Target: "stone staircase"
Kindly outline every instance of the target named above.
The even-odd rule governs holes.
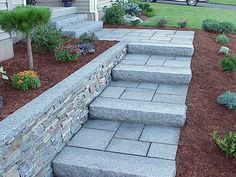
[[[52,13],[51,26],[54,28],[63,30],[62,31],[63,35],[68,36],[72,36],[78,38],[80,37],[80,35],[88,31],[95,32],[103,28],[103,22],[101,21],[88,21],[87,15],[85,14],[78,14],[77,11],[76,7],[71,7],[69,8],[56,8],[52,9]]]
[[[186,120],[186,108],[185,103],[188,89],[188,85],[191,79],[191,71],[190,66],[193,49],[183,49],[181,45],[176,47],[170,46],[170,50],[163,55],[161,48],[168,47],[164,45],[152,46],[150,51],[150,47],[143,50],[149,44],[145,44],[140,48],[140,44],[129,43],[128,48],[128,54],[112,71],[112,81],[109,85],[89,106],[89,111],[90,118],[80,131],[71,139],[68,144],[54,160],[53,163],[54,174],[58,177],[74,177],[78,176],[85,177],[154,177],[174,177],[176,174],[176,163],[175,161],[179,138],[180,130],[183,126]]]

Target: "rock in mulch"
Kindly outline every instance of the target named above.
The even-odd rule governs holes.
[[[96,52],[95,47],[96,46],[90,43],[85,43],[83,44],[78,44],[79,50],[80,48],[80,52],[82,55],[91,54],[92,54]]]

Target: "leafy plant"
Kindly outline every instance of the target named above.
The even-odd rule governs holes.
[[[56,50],[56,60],[60,62],[70,62],[74,61],[79,58],[80,54],[79,50],[76,46],[70,45],[69,44],[67,45],[66,46]]]
[[[229,55],[231,56],[226,56],[221,62],[221,66],[224,71],[236,71],[236,56],[234,55]]]
[[[215,130],[212,135],[213,140],[215,143],[220,149],[222,151],[227,155],[225,156],[232,157],[236,157],[236,131],[232,132],[230,132],[227,134],[222,138],[220,136]]]
[[[157,26],[160,27],[165,27],[168,23],[168,21],[164,18],[162,18],[157,21]]]
[[[136,26],[140,24],[142,22],[138,19],[134,20],[131,20],[130,23],[132,26]]]
[[[65,43],[65,39],[63,37],[61,30],[52,29],[51,27],[47,26],[40,26],[40,27],[34,30],[32,35],[32,39],[33,43],[37,46],[37,48],[39,47],[46,51],[50,52],[60,47]]]
[[[220,22],[216,20],[211,19],[207,19],[203,21],[202,26],[203,29],[210,32],[220,32],[231,33],[233,32],[235,28],[233,24],[230,22],[225,21],[221,22]]]
[[[13,75],[12,80],[12,84],[13,88],[18,89],[16,90],[21,90],[26,91],[30,89],[35,89],[40,87],[41,85],[39,78],[36,72],[32,71],[24,71]]]
[[[216,38],[216,42],[220,43],[221,44],[227,44],[229,42],[229,38],[225,35],[224,34],[222,35],[218,35]]]
[[[137,15],[141,13],[142,11],[139,6],[138,4],[134,3],[125,3],[124,7],[125,11],[125,13],[129,14],[130,15]]]
[[[177,22],[178,26],[181,28],[186,28],[187,24],[187,21],[185,20],[181,20]]]
[[[80,41],[80,43],[89,43],[94,44],[97,39],[98,41],[98,37],[94,34],[96,33],[91,32],[87,32],[87,33],[82,34],[79,39]]]
[[[218,103],[225,106],[226,108],[231,109],[235,109],[236,107],[236,93],[228,91],[222,94],[223,95],[218,96],[217,101]]]
[[[138,4],[141,9],[142,9],[142,13],[145,15],[150,17],[156,15],[152,13],[154,12],[154,10],[150,5],[150,3],[140,3]]]
[[[112,6],[108,8],[107,7],[103,10],[105,11],[104,18],[105,23],[110,24],[122,24],[123,22],[123,17],[125,14],[125,10],[121,5],[113,4]]]
[[[21,7],[17,7],[12,10],[6,11],[2,11],[0,14],[0,24],[2,29],[10,33],[10,32],[14,32],[18,31],[22,32],[25,36],[27,40],[27,46],[29,62],[29,68],[33,70],[33,59],[31,41],[31,34],[33,30],[37,28],[41,25],[46,24],[49,22],[50,18],[50,10],[47,8],[28,6],[23,6]]]
[[[5,70],[4,70],[3,66],[0,66],[0,79],[7,80],[9,79],[7,75]]]

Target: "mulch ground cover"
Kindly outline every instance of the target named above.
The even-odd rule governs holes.
[[[221,45],[215,42],[215,39],[218,34],[201,31],[196,31],[194,42],[195,52],[193,56],[191,68],[193,76],[189,88],[187,103],[187,120],[185,125],[181,132],[180,142],[178,147],[177,160],[177,177],[236,177],[236,158],[228,158],[221,152],[213,142],[211,138],[211,135],[214,130],[218,131],[222,135],[236,130],[236,110],[229,110],[216,103],[217,96],[228,90],[236,92],[236,72],[223,72],[220,67],[219,62],[222,60],[223,56],[217,53]],[[232,53],[236,54],[236,35],[227,35],[230,39],[228,46],[231,50]],[[141,27],[121,25],[120,28],[142,28],[147,29],[151,27]],[[117,28],[117,26],[110,25],[106,25],[106,27],[113,28]],[[191,29],[179,29],[182,30],[193,30]],[[175,28],[164,28],[167,29],[177,29]]]
[[[95,45],[96,47],[96,52],[93,54],[83,55],[77,60],[73,62],[68,62],[60,63],[56,61],[54,53],[45,53],[40,52],[36,49],[34,53],[34,69],[38,74],[40,78],[41,82],[41,87],[38,89],[34,89],[27,91],[18,91],[12,88],[10,81],[0,81],[0,95],[3,96],[4,102],[3,108],[0,111],[0,121],[2,120],[19,108],[38,96],[42,93],[56,84],[80,68],[117,43],[113,41],[97,41]],[[8,76],[12,76],[15,73],[28,69],[28,62],[26,44],[22,42],[14,45],[14,49],[15,55],[13,59],[5,60],[7,61],[0,62],[0,66],[3,66],[7,72]],[[79,42],[75,40],[71,41],[71,45]]]

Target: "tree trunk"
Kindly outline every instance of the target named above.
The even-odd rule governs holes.
[[[27,49],[29,61],[29,69],[33,70],[33,56],[32,52],[31,39],[31,34],[27,34]]]

